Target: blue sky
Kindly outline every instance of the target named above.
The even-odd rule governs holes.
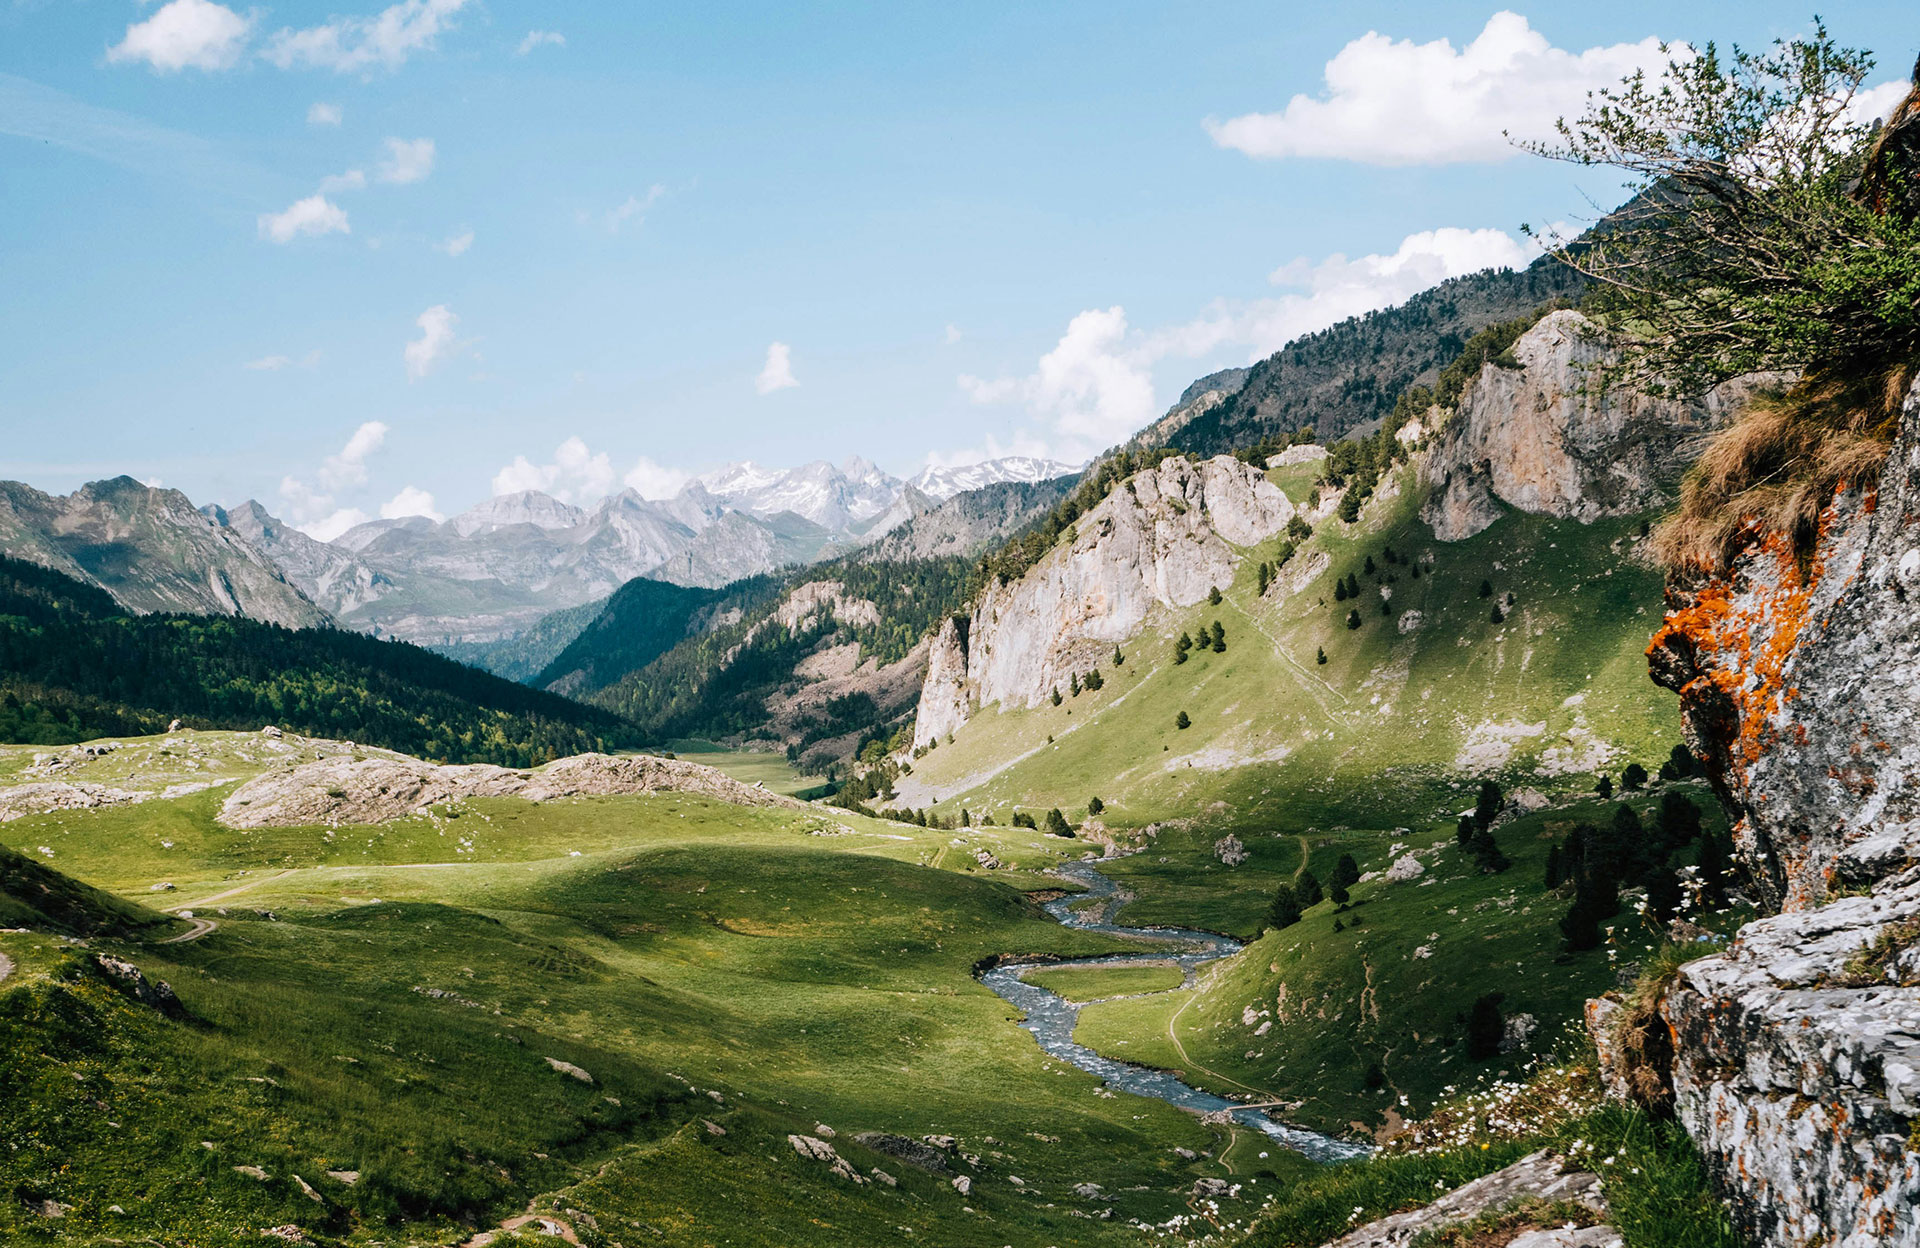
[[[166,482],[202,501],[260,500],[318,532],[350,514],[459,510],[508,485],[539,485],[579,502],[629,482],[654,495],[729,459],[781,464],[861,454],[896,472],[1006,450],[1082,458],[1167,406],[1190,379],[1453,272],[1523,255],[1519,224],[1580,220],[1607,180],[1508,152],[1498,129],[1542,125],[1580,85],[1651,57],[1645,39],[1761,42],[1806,28],[1799,3],[1583,4],[1498,12],[1487,4],[835,4],[566,5],[448,0],[343,8],[282,0],[252,8],[203,0],[9,0],[0,14],[0,474],[59,491],[119,471]],[[1836,37],[1881,53],[1881,83],[1902,78],[1920,37],[1894,3],[1854,3],[1827,15]]]

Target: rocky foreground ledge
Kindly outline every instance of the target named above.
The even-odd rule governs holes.
[[[402,756],[329,758],[257,776],[236,789],[223,804],[219,821],[236,828],[325,824],[374,824],[400,818],[437,803],[479,797],[513,797],[535,802],[582,796],[634,795],[667,792],[697,794],[744,806],[806,809],[805,803],[736,780],[711,767],[682,760],[648,756],[616,756],[592,753],[565,758],[535,770],[518,770],[489,765],[437,765]]]
[[[1813,559],[1804,562],[1779,538],[1756,544],[1738,559],[1729,575],[1671,589],[1667,625],[1648,652],[1655,679],[1680,693],[1689,744],[1706,763],[1724,802],[1740,818],[1734,833],[1745,864],[1775,915],[1747,925],[1726,952],[1685,965],[1660,1004],[1673,1048],[1670,1069],[1653,1072],[1671,1090],[1675,1112],[1699,1145],[1738,1226],[1759,1245],[1920,1248],[1920,796],[1920,386],[1907,396],[1901,433],[1878,482],[1843,492],[1827,510]]]

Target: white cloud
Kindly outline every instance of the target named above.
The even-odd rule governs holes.
[[[353,169],[337,175],[328,175],[321,180],[319,187],[320,193],[335,193],[347,190],[363,190],[368,183],[363,170]]]
[[[122,42],[107,50],[109,62],[145,61],[157,72],[175,72],[188,68],[212,71],[230,68],[242,57],[254,21],[210,0],[172,0],[144,22],[129,25]]]
[[[407,343],[404,350],[406,369],[410,380],[417,380],[425,376],[458,349],[453,328],[459,318],[445,305],[434,305],[419,315],[415,323],[421,331],[421,337]]]
[[[1129,327],[1123,307],[1082,311],[1029,376],[987,379],[961,374],[956,383],[976,404],[1022,403],[1039,426],[1038,431],[1017,433],[1013,449],[994,448],[992,455],[1019,454],[1078,460],[1129,437],[1157,417],[1162,409],[1153,384],[1153,368],[1168,359],[1202,357],[1229,347],[1244,347],[1249,362],[1265,357],[1296,338],[1361,314],[1396,304],[1446,279],[1494,267],[1521,267],[1535,259],[1538,249],[1499,230],[1447,227],[1408,235],[1393,252],[1352,258],[1337,254],[1316,262],[1296,260],[1274,270],[1268,281],[1295,291],[1270,298],[1217,302],[1206,315],[1189,322],[1146,332]]]
[[[367,421],[359,426],[340,452],[324,459],[318,475],[324,489],[335,490],[363,485],[368,481],[367,459],[383,446],[389,427],[381,421]]]
[[[390,500],[380,506],[379,513],[382,519],[394,519],[415,516],[423,516],[437,522],[443,521],[446,517],[435,509],[434,495],[409,484],[402,489]]]
[[[307,124],[315,126],[340,126],[343,120],[343,111],[340,105],[322,102],[315,102],[310,106],[306,116]]]
[[[621,204],[607,213],[605,219],[606,227],[610,233],[619,233],[622,228],[630,224],[636,227],[644,223],[647,211],[666,193],[665,186],[654,183],[643,196],[630,196]]]
[[[1326,91],[1320,96],[1295,95],[1280,113],[1254,113],[1204,124],[1217,144],[1259,158],[1318,157],[1381,165],[1404,165],[1505,160],[1519,152],[1508,139],[1547,139],[1557,118],[1581,114],[1589,91],[1614,84],[1638,68],[1657,74],[1670,60],[1654,38],[1572,52],[1554,47],[1518,13],[1497,12],[1473,41],[1457,51],[1445,38],[1421,45],[1371,32],[1345,46],[1325,67]]]
[[[288,366],[293,362],[289,356],[276,354],[247,362],[242,366],[246,369],[254,371],[277,371]]]
[[[398,69],[412,53],[432,49],[440,33],[452,27],[451,19],[469,0],[404,0],[371,17],[337,17],[322,25],[299,30],[284,27],[271,38],[263,55],[280,68],[306,67],[330,69],[340,73],[367,72],[377,68]]]
[[[957,344],[964,337],[963,330],[950,322],[945,328],[944,335],[944,340],[947,345]]]
[[[623,484],[650,500],[668,499],[677,494],[691,477],[687,472],[659,464],[642,455],[623,477]]]
[[[1489,268],[1521,268],[1537,257],[1538,249],[1497,229],[1442,228],[1408,235],[1393,253],[1364,255],[1353,260],[1339,253],[1318,262],[1297,259],[1273,271],[1268,280],[1278,286],[1297,288],[1303,292],[1236,303],[1221,302],[1207,315],[1185,325],[1168,328],[1151,335],[1144,351],[1153,360],[1171,355],[1198,356],[1224,346],[1245,346],[1249,361],[1262,358],[1301,335],[1324,329],[1348,318],[1393,305],[1444,280]]]
[[[344,508],[332,512],[314,521],[303,524],[296,524],[296,528],[318,541],[331,542],[349,530],[372,519],[368,514],[357,508]]]
[[[756,392],[763,395],[800,385],[792,373],[790,346],[786,343],[775,341],[769,345],[764,365],[756,380]]]
[[[556,447],[553,463],[535,466],[522,454],[500,470],[491,481],[495,496],[529,490],[542,491],[563,502],[588,503],[605,496],[613,486],[616,475],[607,453],[593,453],[579,437],[573,436]]]
[[[537,30],[532,30],[523,38],[516,51],[516,55],[524,56],[544,45],[564,47],[566,43],[565,37],[560,32]]]
[[[1124,308],[1117,306],[1084,311],[1074,317],[1055,347],[1040,359],[1035,373],[1023,379],[1004,378],[988,381],[964,375],[957,381],[976,403],[991,404],[1018,398],[1062,440],[1063,456],[1106,447],[1134,433],[1157,415],[1150,367],[1156,357],[1152,346],[1130,334]]]
[[[390,137],[385,140],[387,156],[378,169],[379,181],[392,184],[409,184],[424,180],[432,172],[435,156],[435,143],[429,138],[406,140]]]
[[[475,239],[475,232],[469,229],[459,234],[450,237],[443,242],[435,245],[436,249],[451,257],[459,257],[469,250]]]
[[[991,433],[985,437],[983,447],[944,451],[930,451],[925,458],[925,466],[933,468],[955,468],[971,466],[985,461],[1015,456],[1042,458],[1052,458],[1051,449],[1045,441],[1026,431],[1017,431],[1009,443],[1004,444]]]
[[[295,202],[281,213],[263,213],[258,216],[258,229],[261,236],[279,244],[287,244],[299,235],[322,235],[335,232],[350,233],[347,213],[319,193]]]
[[[1905,98],[1912,88],[1911,83],[1903,81],[1892,81],[1860,92],[1853,97],[1847,110],[1848,120],[1858,124],[1880,123],[1888,120],[1895,107]]]

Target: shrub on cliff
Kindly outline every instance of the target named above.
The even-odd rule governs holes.
[[[1683,488],[1681,512],[1660,531],[1659,550],[1671,563],[1722,568],[1756,532],[1788,532],[1803,554],[1811,549],[1820,513],[1839,486],[1877,474],[1920,354],[1920,87],[1879,130],[1856,99],[1875,62],[1866,51],[1837,46],[1817,21],[1813,33],[1757,53],[1705,44],[1651,77],[1641,72],[1593,96],[1583,117],[1560,121],[1558,142],[1527,145],[1548,158],[1626,170],[1639,194],[1579,241],[1558,240],[1554,255],[1595,281],[1588,307],[1624,333],[1626,375],[1655,391],[1697,394],[1738,375],[1771,372],[1799,376],[1791,392],[1760,403],[1714,440]]]

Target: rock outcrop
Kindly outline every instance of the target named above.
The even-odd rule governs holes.
[[[806,809],[803,802],[734,780],[716,769],[687,761],[643,755],[619,757],[601,754],[584,754],[560,760],[532,772],[487,765],[437,765],[402,756],[331,758],[257,776],[230,794],[218,818],[227,826],[244,828],[322,824],[373,824],[399,818],[434,804],[473,797],[517,797],[534,802],[569,797],[679,792],[699,794],[746,806]]]
[[[1497,1241],[1538,1248],[1617,1248],[1623,1242],[1619,1233],[1601,1222],[1607,1210],[1598,1175],[1579,1168],[1554,1153],[1542,1149],[1505,1168],[1461,1186],[1425,1207],[1398,1213],[1363,1226],[1328,1244],[1325,1248],[1405,1248],[1424,1235],[1474,1221],[1482,1215],[1502,1211],[1526,1201],[1585,1205],[1591,1212],[1593,1225],[1573,1230],[1557,1228],[1523,1232],[1519,1239]]]
[[[1735,842],[1764,901],[1781,913],[1747,925],[1724,953],[1687,964],[1661,1004],[1676,1049],[1670,1076],[1676,1112],[1700,1145],[1740,1228],[1764,1245],[1920,1245],[1920,1153],[1914,1145],[1920,1106],[1920,601],[1920,387],[1908,396],[1901,433],[1880,478],[1843,490],[1825,511],[1814,557],[1801,561],[1782,537],[1755,541],[1723,576],[1670,585],[1667,621],[1648,652],[1655,680],[1680,692],[1687,738],[1737,821]]]
[[[1132,639],[1156,608],[1191,606],[1231,580],[1241,557],[1237,550],[1277,535],[1296,512],[1293,504],[1256,469],[1224,455],[1198,463],[1177,457],[1134,476],[1079,519],[1059,544],[1016,582],[988,585],[967,621],[950,620],[938,631],[914,731],[916,747],[952,731],[979,706],[1033,707],[1068,682],[1069,676],[1105,661],[1114,645]]]
[[[1664,501],[1681,468],[1693,458],[1691,443],[1723,422],[1754,389],[1753,380],[1729,382],[1696,402],[1656,398],[1633,386],[1605,384],[1604,367],[1615,359],[1594,325],[1575,311],[1550,312],[1516,341],[1510,354],[1519,367],[1489,361],[1463,394],[1457,414],[1435,438],[1422,467],[1422,479],[1432,490],[1421,515],[1442,542],[1465,539],[1483,530],[1504,514],[1501,502],[1528,512],[1586,521],[1643,510]]]

